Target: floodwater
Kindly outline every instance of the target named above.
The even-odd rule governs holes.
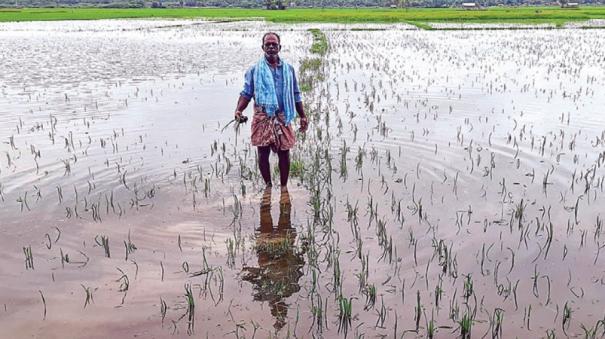
[[[333,337],[340,336],[451,337],[461,335],[465,318],[473,336],[512,337],[601,336],[605,333],[604,290],[603,186],[605,178],[605,30],[417,31],[405,26],[357,27],[338,25],[273,25],[256,22],[221,23],[175,20],[113,20],[88,22],[0,23],[0,226],[0,325],[4,336],[58,338],[226,336],[243,337]],[[311,27],[321,27],[330,45],[312,91],[303,95],[312,124],[306,136],[301,135],[291,157],[304,168],[291,176],[288,194],[263,189],[246,125],[237,132],[229,125],[246,69],[260,57],[260,36],[269,29],[282,33],[282,55],[298,69],[312,44]]]

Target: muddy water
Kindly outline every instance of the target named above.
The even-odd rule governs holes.
[[[334,186],[335,203],[360,207],[360,228],[369,228],[370,239],[341,236],[340,241],[375,257],[385,253],[371,246],[381,242],[378,220],[384,222],[400,263],[370,263],[369,283],[381,289],[385,305],[402,305],[389,313],[392,334],[396,310],[409,330],[418,293],[423,312],[420,324],[426,326],[433,316],[436,325],[453,327],[437,331],[441,337],[460,333],[458,321],[465,313],[476,317],[474,332],[494,334],[494,312],[503,312],[503,336],[535,337],[553,334],[583,335],[582,326],[602,334],[603,266],[599,254],[602,243],[604,132],[603,98],[599,94],[605,84],[603,65],[604,32],[560,31],[498,32],[389,32],[385,34],[354,32],[328,34],[333,48],[327,62],[333,82],[325,86],[330,99],[323,105],[331,126],[341,127],[331,145],[331,152],[347,158],[348,172],[344,176],[340,159],[335,166],[341,179]],[[363,318],[374,325],[376,315]],[[570,318],[563,317],[565,307]]]
[[[229,335],[251,337],[385,335],[426,336],[432,318],[439,338],[460,334],[459,321],[466,315],[473,319],[472,335],[535,337],[585,334],[581,327],[601,333],[603,289],[602,239],[604,135],[605,34],[601,30],[441,32],[405,31],[406,27],[388,27],[388,31],[349,31],[350,27],[322,25],[331,46],[322,68],[323,81],[304,97],[314,123],[292,154],[306,170],[292,178],[289,195],[263,192],[246,126],[239,133],[225,128],[242,85],[243,71],[259,57],[259,38],[266,29],[282,31],[283,55],[297,67],[313,41],[305,26],[270,26],[259,23],[213,23],[194,21],[100,21],[96,22],[1,24],[0,57],[2,64],[0,107],[0,217],[3,234],[0,259],[0,325],[12,337],[152,337]],[[350,322],[339,308],[345,298],[353,303]],[[27,267],[24,249],[31,247],[34,268]],[[504,316],[499,331],[495,319],[498,312]],[[186,295],[189,289],[195,307],[189,308]],[[108,254],[101,239],[109,239]]]
[[[217,306],[210,296],[197,302],[198,331],[222,334],[237,328],[224,321],[227,310],[241,309],[241,319],[257,319],[250,314],[260,313],[264,306],[253,302],[253,287],[237,279],[243,265],[257,256],[247,248],[255,244],[251,239],[260,224],[257,181],[253,155],[242,137],[237,144],[232,128],[220,132],[229,119],[242,84],[243,72],[259,57],[259,24],[240,25],[173,21],[102,21],[65,23],[7,24],[2,25],[2,95],[0,113],[3,158],[0,171],[3,239],[2,272],[2,328],[13,337],[79,337],[82,329],[88,337],[129,336],[162,337],[187,333],[187,319],[182,321],[184,284],[188,282],[197,296],[201,282],[191,274],[201,271],[204,252],[206,265],[226,268],[209,278],[203,293],[215,293]],[[309,35],[304,31],[284,33],[284,55],[296,65],[309,46]],[[239,232],[238,266],[226,269],[227,239],[234,239],[235,229]],[[233,190],[247,219],[233,225]],[[240,161],[232,154],[241,154],[243,167],[252,166],[251,180],[239,182]],[[305,194],[293,185],[290,196],[295,205],[304,210]],[[31,246],[35,268],[25,270],[23,248]],[[100,236],[109,237],[109,259],[105,256]],[[86,289],[92,291],[94,302],[86,303]],[[290,213],[293,222],[303,220],[295,210]],[[273,320],[256,322],[271,330]],[[167,307],[164,322],[161,315],[162,299]],[[277,221],[277,197],[273,206]],[[46,320],[42,294],[47,304]],[[223,297],[223,289],[231,292]],[[128,288],[121,284],[128,279]]]

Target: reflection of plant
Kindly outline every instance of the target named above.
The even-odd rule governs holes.
[[[467,301],[468,303],[468,298],[474,294],[473,283],[471,276],[471,274],[469,274],[465,276],[464,285],[464,292],[463,296],[466,302]]]
[[[233,239],[230,238],[226,240],[227,252],[227,263],[228,267],[233,268],[235,265],[235,254],[236,256],[235,249],[235,243]]]
[[[273,258],[277,258],[281,257],[291,251],[291,243],[290,239],[287,235],[283,237],[268,238],[258,239],[255,248],[258,252],[261,252],[267,254]]]
[[[260,287],[259,285],[259,289],[263,291],[264,294],[269,295],[273,295],[279,297],[283,297],[286,293],[287,289],[287,285],[288,283],[284,281],[279,280],[277,281],[262,281]]]

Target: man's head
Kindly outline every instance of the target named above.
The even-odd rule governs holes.
[[[280,38],[278,34],[273,32],[268,32],[263,35],[262,42],[262,48],[266,55],[270,57],[273,56],[277,56],[281,49]]]

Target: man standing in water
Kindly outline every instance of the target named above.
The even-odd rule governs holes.
[[[290,156],[289,151],[295,144],[295,134],[291,124],[297,112],[300,119],[300,131],[304,133],[308,126],[295,74],[294,68],[279,57],[281,47],[279,34],[268,32],[262,37],[262,49],[265,55],[246,72],[244,88],[240,94],[235,113],[235,121],[242,122],[247,119],[243,114],[251,99],[254,98],[254,110],[251,139],[252,145],[258,147],[258,166],[267,188],[272,187],[269,159],[271,150],[278,154],[280,176],[281,192],[287,192],[287,185],[290,167]]]

